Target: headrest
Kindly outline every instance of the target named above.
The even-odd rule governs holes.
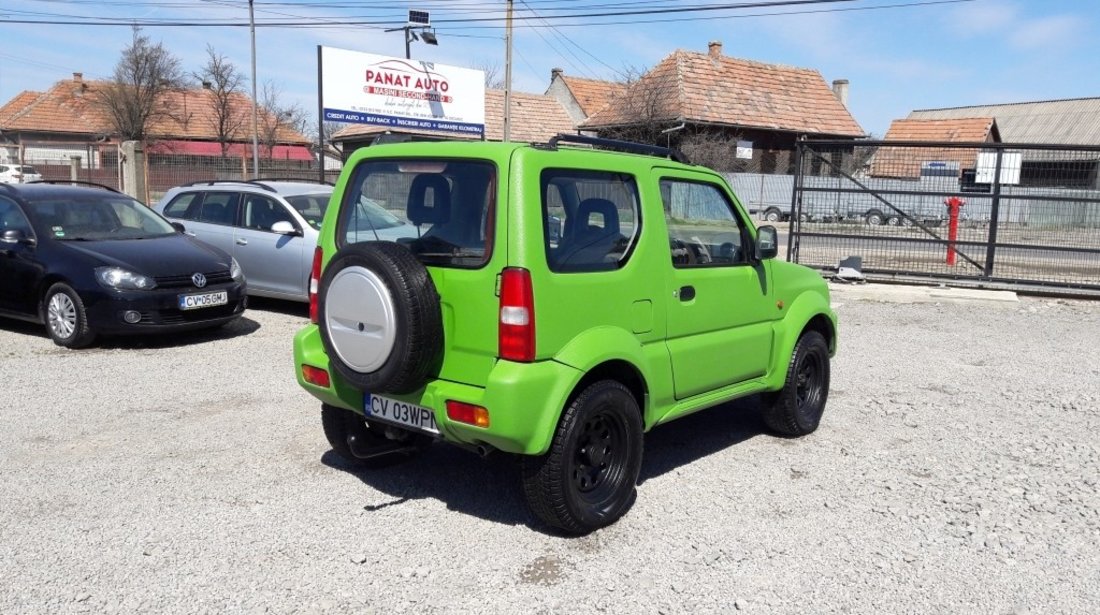
[[[614,203],[606,199],[598,198],[591,198],[580,202],[577,209],[577,217],[581,224],[580,231],[583,233],[591,224],[591,214],[598,213],[602,218],[602,228],[605,233],[619,233],[619,221],[617,209]]]
[[[411,222],[416,225],[427,224],[440,224],[448,221],[450,216],[450,188],[445,176],[438,174],[420,174],[411,183],[408,199],[406,215]],[[429,190],[432,195],[428,197]]]

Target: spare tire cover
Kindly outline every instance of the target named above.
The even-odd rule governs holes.
[[[348,245],[335,255],[325,270],[318,295],[320,333],[331,365],[344,380],[363,391],[383,393],[408,393],[420,388],[438,367],[443,347],[443,335],[440,300],[433,282],[425,267],[404,247],[392,242],[376,241]]]

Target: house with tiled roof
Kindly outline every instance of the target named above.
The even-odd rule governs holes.
[[[554,68],[551,72],[551,81],[545,95],[555,97],[575,120],[579,123],[607,107],[626,90],[626,85],[616,82],[567,76],[561,68]]]
[[[24,91],[0,108],[0,158],[39,164],[68,164],[71,156],[81,156],[86,166],[99,167],[104,156],[112,158],[117,150],[118,138],[108,113],[98,101],[107,82],[83,79],[82,73],[74,73],[73,78],[57,82],[46,92]],[[151,138],[147,150],[150,154],[207,156],[218,157],[222,154],[216,127],[216,113],[211,91],[199,88],[171,91],[159,102],[172,113],[155,121],[147,128]],[[308,138],[286,126],[279,126],[275,133],[274,146],[263,150],[263,157],[284,160],[313,161]],[[243,122],[232,139],[228,154],[233,157],[246,156],[251,152],[251,124]],[[243,95],[235,95],[230,102],[231,115],[251,120],[252,100]],[[261,112],[261,123],[270,119]]]
[[[643,138],[682,147],[693,138],[704,136],[729,145],[729,151],[740,149],[739,156],[747,157],[749,152],[758,168],[766,172],[786,172],[797,139],[804,135],[810,138],[855,139],[866,135],[840,98],[846,97],[847,81],[836,81],[836,93],[816,70],[723,56],[721,42],[709,43],[707,54],[678,50],[668,56],[614,98],[614,102],[585,120],[580,127],[608,137]]]
[[[564,132],[569,133],[575,131],[575,121],[557,99],[548,96],[512,91],[511,96],[512,110],[510,140],[522,142],[544,142],[554,135]],[[351,124],[342,128],[332,136],[332,141],[340,146],[346,156],[355,149],[372,144],[380,140],[439,140],[444,139],[465,140],[477,138],[447,132],[427,130],[396,130],[387,127],[365,124]],[[485,141],[502,141],[504,136],[504,90],[485,89]]]
[[[922,172],[934,167],[937,174],[949,174],[958,177],[964,170],[976,168],[979,148],[924,147],[918,148],[904,147],[884,147],[878,151],[871,162],[870,176],[910,179],[920,178]],[[946,143],[1000,143],[1002,138],[996,121],[992,116],[954,119],[901,119],[893,121],[885,136],[883,141]]]

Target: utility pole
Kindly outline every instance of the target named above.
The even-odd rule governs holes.
[[[248,0],[249,6],[249,15],[251,39],[251,66],[252,98],[253,102],[252,111],[252,136],[253,178],[258,180],[259,176],[258,129],[257,73],[256,64],[256,46],[254,12],[253,4],[254,0]]]
[[[511,122],[511,111],[512,67],[512,30],[513,8],[513,0],[507,0],[506,29],[506,49],[505,72],[505,82],[503,136],[503,142],[510,142]]]

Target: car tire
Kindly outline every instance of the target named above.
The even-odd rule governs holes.
[[[889,216],[886,221],[887,225],[892,226],[898,226],[902,223],[900,217],[896,216]]]
[[[865,219],[867,224],[873,226],[879,226],[883,224],[885,220],[884,215],[880,212],[876,210],[872,210],[866,213]]]
[[[65,283],[56,283],[49,288],[43,298],[42,313],[48,335],[56,345],[72,349],[85,348],[95,340],[95,332],[89,327],[85,307],[78,293]]]
[[[332,449],[347,465],[362,468],[378,468],[390,466],[407,460],[430,444],[430,438],[402,430],[407,435],[405,439],[393,440],[386,437],[383,426],[372,427],[361,415],[349,410],[327,404],[322,404],[322,427],[327,440]],[[354,436],[361,444],[362,448],[370,448],[406,444],[405,450],[375,457],[363,458],[354,455],[348,436]]]
[[[530,509],[542,522],[571,534],[585,534],[613,523],[628,511],[636,497],[636,483],[640,470],[643,447],[643,428],[640,409],[635,398],[625,386],[613,380],[603,380],[590,385],[571,401],[563,413],[547,454],[541,456],[524,458],[522,470],[523,491]]]
[[[765,211],[764,216],[764,220],[766,221],[775,223],[780,221],[782,217],[781,211],[777,209],[772,208]]]
[[[789,363],[785,383],[781,390],[763,395],[763,418],[766,425],[773,431],[782,435],[794,437],[808,435],[817,429],[824,411],[829,391],[830,369],[829,350],[825,339],[819,332],[810,330],[804,333],[799,340]]]
[[[376,241],[348,245],[336,254],[325,270],[318,295],[318,323],[323,344],[332,366],[346,382],[363,391],[402,394],[418,390],[438,367],[443,349],[443,331],[440,298],[426,268],[404,247],[392,242]]]

